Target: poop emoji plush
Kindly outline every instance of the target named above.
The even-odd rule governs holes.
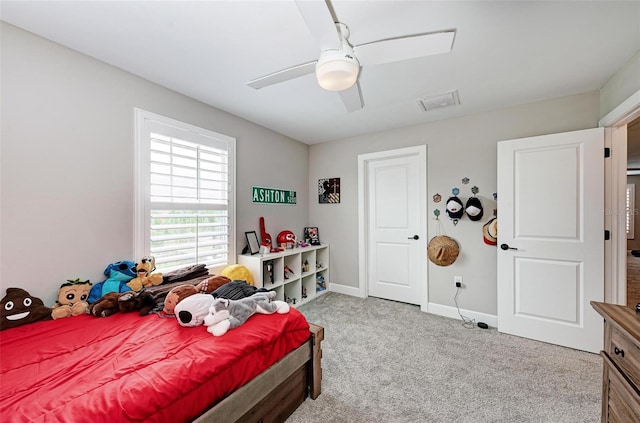
[[[44,320],[50,320],[52,309],[45,306],[42,300],[36,297],[31,296],[28,292],[20,288],[7,288],[5,297],[0,300],[0,330],[12,328],[26,324]]]
[[[58,298],[52,310],[52,318],[56,319],[84,314],[88,314],[89,305],[87,301],[92,285],[89,280],[83,281],[79,279],[69,280],[61,285],[58,294]]]
[[[162,284],[163,280],[163,276],[162,273],[151,273],[156,269],[155,262],[155,258],[152,256],[146,256],[141,259],[139,263],[136,263],[135,268],[136,277],[127,283],[127,286],[134,291],[139,291],[145,288]]]
[[[215,299],[210,306],[208,315],[204,318],[204,325],[207,326],[207,331],[216,336],[223,336],[228,330],[236,328],[246,322],[252,315],[257,313],[264,314],[271,314],[276,313],[283,314],[289,312],[290,307],[286,302],[274,300],[277,292],[272,291],[268,292],[260,292],[248,297],[238,300],[232,300],[220,298]]]
[[[169,315],[174,315],[174,311],[175,307],[179,302],[188,297],[198,293],[205,294],[209,294],[221,286],[231,282],[231,280],[225,276],[214,276],[204,280],[196,285],[186,284],[176,286],[169,291],[166,296],[164,302],[163,312]]]

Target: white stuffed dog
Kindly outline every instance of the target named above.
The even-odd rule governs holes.
[[[196,293],[178,302],[174,309],[174,314],[175,314],[179,324],[184,327],[193,327],[202,325],[205,318],[208,315],[210,306],[214,303],[214,297],[210,294]]]
[[[271,314],[275,313],[284,314],[289,312],[290,306],[286,302],[274,300],[276,293],[272,291],[268,292],[260,292],[245,298],[238,300],[232,300],[220,298],[214,300],[209,309],[208,315],[204,319],[204,325],[207,326],[207,331],[211,333],[215,336],[222,336],[230,329],[236,328],[241,325],[251,316],[256,313],[267,314]]]

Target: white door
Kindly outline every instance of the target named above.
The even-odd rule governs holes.
[[[364,219],[365,278],[368,290],[368,295],[413,304],[427,304],[421,296],[426,289],[426,273],[425,269],[426,235],[425,202],[426,192],[426,146],[421,146],[359,156],[362,182],[361,186],[362,204]]]
[[[604,128],[586,130],[499,142],[498,151],[498,331],[586,351],[599,352],[603,343],[603,319],[590,307],[590,301],[603,301],[604,295]]]

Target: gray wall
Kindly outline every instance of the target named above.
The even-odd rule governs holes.
[[[496,315],[496,249],[482,243],[481,228],[495,206],[491,195],[496,189],[496,141],[595,127],[601,117],[640,88],[637,81],[638,54],[602,89],[602,101],[597,91],[477,115],[373,134],[310,147],[166,89],[4,23],[0,22],[1,47],[0,218],[0,289],[19,285],[52,305],[58,287],[65,279],[79,277],[102,281],[101,272],[107,264],[120,259],[133,259],[133,110],[134,106],[237,138],[237,230],[238,250],[244,245],[243,231],[258,230],[258,218],[264,215],[270,235],[289,228],[300,237],[303,226],[319,226],[321,241],[331,243],[331,282],[353,290],[358,289],[357,154],[423,144],[428,148],[428,200],[429,236],[435,235],[432,195],[438,192],[446,199],[454,185],[462,189],[461,197],[468,198],[471,185],[478,185],[486,214],[481,223],[463,219],[457,227],[444,219],[445,231],[460,242],[462,250],[459,260],[447,269],[429,265],[429,302],[453,307],[453,275],[462,275],[467,288],[459,299],[461,308]],[[251,205],[249,198],[251,185],[292,189],[298,192],[297,206]],[[341,203],[336,205],[317,204],[317,179],[341,177]],[[471,179],[469,186],[460,184],[463,176]]]
[[[624,101],[636,92],[640,90],[640,51],[638,51],[622,68],[618,70],[614,76],[601,88],[600,93],[601,98],[600,103],[600,118],[605,116]]]
[[[2,297],[7,287],[22,287],[52,306],[59,286],[67,279],[87,278],[94,282],[103,280],[102,272],[109,263],[123,259],[136,260],[133,256],[133,108],[137,107],[237,138],[237,246],[240,251],[244,245],[244,231],[257,230],[259,216],[265,217],[268,232],[274,237],[283,229],[291,229],[300,237],[308,215],[308,146],[159,86],[0,21],[1,51],[1,74],[0,239],[0,286]],[[251,185],[297,190],[298,204],[294,206],[254,205],[249,201]]]
[[[597,127],[599,117],[599,95],[597,91],[578,95],[504,109],[482,114],[410,127],[311,146],[310,153],[309,191],[315,193],[318,178],[341,177],[341,203],[336,205],[319,204],[314,195],[310,195],[309,220],[312,225],[319,227],[321,238],[331,244],[331,283],[343,285],[342,290],[348,292],[358,289],[358,249],[357,158],[359,154],[426,144],[428,151],[428,196],[429,239],[437,233],[432,211],[437,207],[444,217],[444,202],[454,186],[461,189],[460,197],[465,200],[471,195],[470,188],[477,184],[485,212],[483,219],[475,223],[464,217],[456,227],[445,217],[443,221],[446,234],[456,239],[461,247],[461,255],[453,265],[442,268],[428,262],[430,303],[454,307],[455,288],[453,282],[453,275],[462,275],[466,288],[458,300],[461,308],[496,316],[497,311],[496,270],[496,248],[485,245],[482,239],[481,225],[490,218],[495,205],[492,194],[497,190],[497,174],[496,167],[497,141]],[[440,193],[444,201],[436,205],[431,199],[434,193]],[[469,185],[460,184],[463,177],[469,177]]]

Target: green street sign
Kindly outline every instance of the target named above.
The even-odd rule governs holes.
[[[252,186],[252,203],[267,204],[282,204],[291,205],[296,204],[296,192],[294,191],[262,187]]]

